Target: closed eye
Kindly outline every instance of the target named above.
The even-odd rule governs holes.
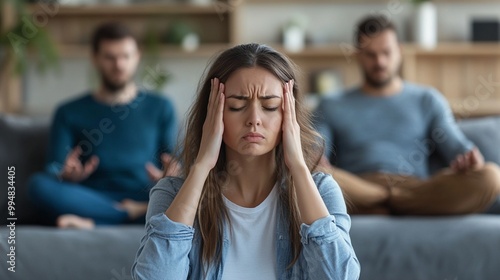
[[[265,110],[270,111],[275,111],[280,107],[264,107]]]
[[[234,108],[236,107],[229,107],[229,110],[232,111],[240,111],[245,107]]]

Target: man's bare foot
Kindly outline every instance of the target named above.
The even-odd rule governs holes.
[[[125,199],[120,202],[118,206],[119,207],[125,210],[128,214],[130,219],[134,220],[146,214],[147,210],[147,202],[140,202],[129,199]]]
[[[59,228],[67,228],[88,229],[92,229],[95,227],[95,223],[92,219],[88,218],[84,218],[76,215],[70,214],[66,214],[58,217],[56,224]]]

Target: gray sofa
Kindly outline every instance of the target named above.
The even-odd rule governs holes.
[[[0,169],[4,177],[0,180],[3,193],[7,193],[7,166],[16,166],[16,186],[15,273],[8,271],[9,250],[8,237],[12,232],[3,224],[0,229],[0,279],[62,279],[125,280],[130,279],[130,268],[143,232],[142,226],[107,226],[88,231],[76,230],[59,230],[48,225],[29,201],[26,194],[26,181],[30,174],[42,169],[48,134],[48,121],[0,115]],[[420,279],[425,280],[500,279],[500,215],[469,215],[452,217],[398,217],[376,216],[353,216],[351,234],[354,246],[362,267],[361,279],[400,280]],[[469,138],[476,143],[488,161],[500,163],[500,116],[460,122],[460,126]],[[7,224],[7,196],[0,194],[0,223]]]

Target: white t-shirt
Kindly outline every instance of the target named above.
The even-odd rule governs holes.
[[[230,242],[224,264],[222,280],[253,280],[257,279],[262,280],[272,279],[273,280],[277,279],[276,266],[276,224],[278,200],[277,189],[276,184],[266,199],[256,207],[252,208],[246,208],[235,204],[225,197],[223,199],[225,204],[228,209],[228,213],[232,226],[232,232],[230,235]]]

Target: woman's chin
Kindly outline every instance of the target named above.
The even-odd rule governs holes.
[[[239,149],[238,153],[242,156],[255,157],[267,155],[273,150],[273,148],[265,147],[254,145],[246,145],[246,146]]]

